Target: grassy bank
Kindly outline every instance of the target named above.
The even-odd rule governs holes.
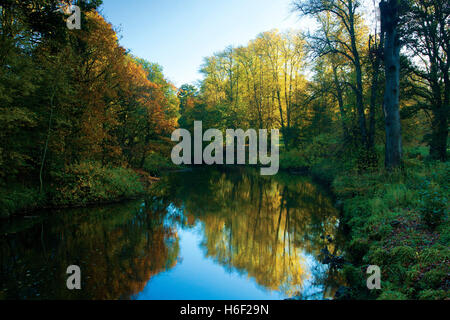
[[[0,191],[0,216],[4,218],[16,214],[26,213],[41,208],[48,208],[75,207],[99,204],[111,203],[135,198],[141,195],[145,192],[146,181],[149,176],[146,176],[145,172],[139,173],[131,169],[116,167],[102,167],[99,163],[93,162],[84,162],[79,164],[70,166],[63,171],[51,174],[49,178],[50,181],[46,187],[44,192],[39,192],[39,186],[19,184],[2,188]]]
[[[448,163],[426,163],[418,162],[401,172],[387,173],[383,171],[363,174],[349,173],[338,175],[333,182],[334,191],[343,204],[343,220],[349,231],[347,250],[347,259],[350,263],[342,271],[350,287],[344,298],[411,299],[441,299],[450,298],[450,245],[449,207],[448,203],[450,174]],[[366,270],[369,265],[378,265],[382,272],[382,289],[370,292],[366,288]]]
[[[341,292],[340,299],[450,299],[450,255],[449,196],[450,168],[449,162],[444,163],[429,161],[426,148],[420,146],[405,148],[405,168],[397,172],[389,173],[382,169],[383,149],[379,148],[379,164],[374,168],[362,170],[357,160],[341,160],[358,158],[341,151],[333,141],[319,136],[303,150],[292,150],[282,153],[280,161],[281,168],[292,172],[307,171],[315,177],[331,186],[342,210],[342,219],[347,239],[345,248],[347,265],[340,271],[349,286]],[[369,265],[377,265],[382,269],[381,290],[368,291],[366,283],[367,278],[366,271]]]

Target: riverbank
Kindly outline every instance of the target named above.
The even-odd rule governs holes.
[[[375,169],[358,172],[356,165],[337,161],[336,155],[328,153],[328,157],[318,154],[312,159],[303,157],[300,163],[293,160],[299,152],[294,150],[282,156],[281,167],[292,172],[307,170],[314,178],[330,185],[336,197],[347,238],[345,249],[345,265],[340,271],[348,286],[339,291],[338,299],[450,299],[450,249],[449,196],[450,166],[448,162],[444,163],[429,161],[413,152],[408,152],[404,170],[389,173],[382,169]],[[369,265],[378,265],[381,269],[381,290],[368,291],[366,283],[366,271]]]
[[[7,218],[13,215],[23,215],[41,209],[50,209],[84,207],[95,205],[101,205],[121,202],[135,199],[145,194],[147,187],[158,180],[146,171],[117,167],[104,167],[94,162],[85,162],[69,167],[61,173],[54,173],[51,177],[51,181],[43,193],[39,191],[39,186],[34,185],[18,184],[0,189],[0,218]]]
[[[334,156],[310,158],[301,158],[292,150],[287,156],[295,157],[309,166],[291,166],[285,162],[286,154],[282,154],[281,169],[295,175],[309,173],[314,179],[332,188],[335,200],[341,212],[341,222],[346,232],[345,263],[340,272],[348,285],[338,293],[338,299],[450,299],[450,229],[448,204],[450,173],[449,163],[433,162],[409,154],[403,170],[389,173],[382,169],[359,171],[355,165],[335,160]],[[148,172],[161,172],[158,163],[150,162],[144,170],[104,167],[94,163],[83,163],[70,167],[60,174],[52,176],[52,181],[46,193],[39,193],[38,188],[29,188],[21,186],[13,186],[1,192],[0,204],[3,218],[14,214],[28,212],[41,208],[63,208],[107,204],[136,198],[145,194],[147,187],[157,181]],[[369,265],[378,265],[381,269],[381,290],[369,291],[366,286],[366,271]]]
[[[383,171],[363,174],[348,173],[337,175],[333,182],[333,190],[342,204],[342,219],[348,230],[348,240],[346,248],[346,258],[350,263],[343,268],[342,273],[349,284],[349,289],[340,298],[354,299],[359,298],[394,299],[450,299],[450,229],[448,213],[450,209],[448,205],[450,173],[448,163],[427,163],[419,162],[401,172],[387,173]],[[366,271],[369,265],[379,265],[382,273],[382,290],[368,291],[366,285]]]

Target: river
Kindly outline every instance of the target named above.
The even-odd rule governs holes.
[[[199,168],[191,171],[170,173],[163,176],[150,195],[144,199],[120,204],[88,208],[56,210],[37,212],[31,216],[2,221],[0,229],[0,299],[135,299],[140,300],[217,299],[246,300],[289,299],[332,299],[338,282],[333,270],[320,262],[324,248],[333,253],[339,253],[335,239],[338,234],[338,213],[327,190],[306,177],[288,175],[282,172],[273,177],[260,176],[258,170],[239,168],[226,169],[210,168]],[[67,267],[76,264],[81,270],[82,290],[67,290]]]

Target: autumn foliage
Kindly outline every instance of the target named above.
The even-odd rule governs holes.
[[[1,141],[0,170],[1,187],[11,184],[19,185],[45,193],[64,183],[64,172],[74,172],[78,164],[90,162],[83,167],[95,166],[107,170],[120,167],[138,169],[143,168],[148,154],[155,153],[168,156],[167,142],[176,124],[178,101],[175,88],[165,79],[159,66],[133,56],[120,46],[114,28],[95,9],[94,4],[83,9],[82,30],[68,30],[64,22],[64,17],[54,10],[56,1],[41,1],[41,7],[19,5],[19,1],[12,1],[4,5],[1,12],[0,55],[0,111]],[[42,25],[36,25],[36,19],[43,19]]]

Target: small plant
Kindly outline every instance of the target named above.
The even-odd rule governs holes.
[[[447,215],[447,200],[446,196],[440,193],[439,190],[435,190],[431,187],[420,192],[421,198],[419,204],[418,210],[424,223],[428,226],[433,229],[437,226],[442,223]]]

